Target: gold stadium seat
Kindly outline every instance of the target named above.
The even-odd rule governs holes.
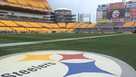
[[[37,1],[31,0],[27,0],[27,3],[33,8],[37,8],[38,4],[37,6]]]
[[[33,7],[43,9],[48,9],[49,5],[48,7],[48,2],[43,2],[43,0],[37,0],[39,1],[35,0],[36,1],[32,0],[31,3]],[[36,4],[35,5],[35,3],[36,3]]]
[[[58,29],[58,26],[56,24],[52,23],[41,23],[48,28],[48,31],[49,33],[57,30],[55,29]]]
[[[50,23],[49,25],[51,29],[59,29],[59,26],[55,23]]]
[[[61,30],[59,29],[51,29],[50,32],[61,32]]]
[[[50,32],[58,32],[59,28],[57,24],[55,23],[48,23],[49,31]]]
[[[0,31],[13,31],[12,28],[8,27],[0,27]]]
[[[44,28],[51,29],[49,24],[47,23],[37,23],[40,25]]]
[[[27,22],[30,26],[31,24],[31,27],[41,28],[42,26],[35,22]]]
[[[85,24],[83,23],[77,23],[76,28],[79,28]]]
[[[66,32],[68,30],[64,28],[65,29],[61,29],[61,32]]]
[[[136,27],[136,22],[134,22],[134,26]]]
[[[42,6],[45,7],[43,9],[47,10],[51,9],[47,1],[43,3],[42,2]]]
[[[96,28],[96,25],[94,24],[90,24],[89,23],[88,28]]]
[[[29,6],[27,2],[25,1],[27,0],[17,0],[18,4],[19,4],[23,6]]]
[[[20,32],[26,32],[27,31],[26,28],[20,27],[13,27],[11,28],[15,30],[13,31]]]
[[[44,28],[40,28],[39,27],[38,32],[42,33],[47,32],[49,32],[49,29]]]
[[[68,29],[68,32],[72,32],[76,29]]]
[[[131,27],[135,26],[135,22],[127,22],[122,26],[125,27]]]
[[[12,21],[2,20],[0,22],[6,25],[7,26],[14,27],[18,27],[18,25]]]
[[[33,27],[31,25],[26,22],[18,21],[15,22],[19,25],[27,28],[28,27]]]
[[[94,24],[86,23],[82,23],[78,25],[77,28],[95,28],[97,26]]]
[[[45,28],[49,28],[48,29],[49,34],[51,32],[60,32],[61,31],[57,24],[55,23],[41,23],[45,26],[47,27]]]
[[[45,7],[42,2],[37,2],[37,8],[45,9]]]
[[[76,29],[65,29],[64,33],[65,32],[72,32]]]
[[[0,22],[0,27],[5,27],[6,25]]]
[[[76,23],[69,23],[65,26],[67,26],[67,29],[72,29],[76,28]]]
[[[47,1],[45,0],[5,0],[7,3],[12,5],[13,4],[15,6],[20,6],[18,7],[22,6],[27,7],[31,7],[33,9],[34,8],[41,9],[44,10],[42,9],[46,10],[49,10],[49,6]]]
[[[48,2],[46,2],[43,4],[46,10],[50,9],[49,4],[48,6]]]
[[[66,28],[66,23],[58,23],[60,29],[61,28]]]
[[[88,25],[90,24],[86,23],[82,25],[81,24],[81,28],[88,28],[90,26]]]
[[[9,3],[14,4],[18,4],[17,0],[5,0]]]
[[[86,27],[86,24],[85,23],[81,23],[77,25],[77,28],[82,28]]]
[[[39,30],[39,28],[26,28],[31,32],[38,32]]]

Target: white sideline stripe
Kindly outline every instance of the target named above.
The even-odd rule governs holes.
[[[57,42],[66,41],[78,40],[85,39],[91,39],[96,38],[107,37],[116,36],[125,35],[129,33],[122,33],[120,34],[116,34],[108,35],[94,36],[83,37],[75,38],[69,38],[63,39],[49,40],[41,41],[27,42],[13,43],[1,44],[0,47],[5,47],[16,46],[27,45],[34,44],[47,43]]]

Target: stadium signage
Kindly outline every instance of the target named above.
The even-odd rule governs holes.
[[[127,4],[127,8],[136,8],[136,2],[132,2],[134,3],[129,3]]]
[[[11,55],[4,58],[0,58],[0,77],[130,77],[136,77],[135,70],[125,63],[112,57],[100,54],[92,53],[78,51],[74,51],[66,50],[68,51],[56,50],[50,50],[48,51],[44,51],[32,52],[17,54]]]
[[[47,68],[52,65],[55,65],[57,63],[45,63],[37,66],[33,66],[28,68],[24,70],[25,69],[21,70],[17,71],[19,72],[6,73],[2,74],[1,77],[16,77],[25,76],[23,75],[32,74],[30,73],[35,72],[39,70],[43,70],[43,69]]]
[[[125,8],[125,4],[122,2],[119,2],[115,3],[111,3],[108,8],[109,9],[124,9]]]

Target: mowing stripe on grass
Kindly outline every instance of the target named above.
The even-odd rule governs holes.
[[[123,33],[119,34],[114,34],[108,35],[94,36],[82,37],[76,38],[72,38],[58,39],[52,40],[38,41],[26,42],[14,43],[0,44],[0,47],[4,47],[17,46],[26,45],[35,44],[48,43],[56,42],[67,41],[79,40],[84,39],[90,39],[99,38],[106,37],[117,36],[124,35],[128,35],[128,33]]]

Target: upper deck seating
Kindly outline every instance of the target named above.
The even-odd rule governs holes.
[[[49,10],[49,6],[47,1],[43,0],[5,0],[7,3],[20,6],[25,7],[30,7],[32,10],[34,8],[44,10]]]
[[[131,27],[135,26],[135,22],[127,22],[122,26],[125,27]]]

